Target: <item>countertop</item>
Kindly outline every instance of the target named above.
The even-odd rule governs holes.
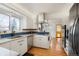
[[[5,43],[10,41],[17,40],[17,38],[24,37],[26,37],[31,35],[33,34],[29,34],[27,35],[20,35],[20,37],[16,36],[15,38],[15,36],[6,38],[0,38],[0,44]]]
[[[26,37],[32,35],[40,35],[38,34],[25,34],[23,35],[18,35],[11,37],[4,38],[0,38],[0,44],[5,43],[10,41],[17,40],[17,38],[24,37]],[[48,34],[44,34],[46,35],[41,35],[44,36],[48,36]],[[18,36],[19,36],[20,37],[18,37]]]

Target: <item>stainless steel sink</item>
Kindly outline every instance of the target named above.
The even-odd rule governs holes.
[[[14,36],[14,38],[23,37],[21,36]]]
[[[14,36],[11,38],[19,38],[23,36],[21,36]]]

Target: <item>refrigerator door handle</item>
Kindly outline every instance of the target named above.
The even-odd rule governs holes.
[[[72,45],[74,49],[74,41],[75,29],[78,19],[77,17],[74,22],[72,30],[74,30],[72,32],[73,38]],[[76,48],[75,47],[75,49],[76,49]]]
[[[73,30],[73,35],[74,37],[75,28],[78,18],[74,21]]]

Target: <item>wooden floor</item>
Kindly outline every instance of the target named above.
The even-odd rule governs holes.
[[[62,47],[62,44],[60,40],[51,40],[50,47],[49,49],[38,48],[34,47],[29,50],[29,52],[35,55],[36,56],[66,56],[66,54]]]

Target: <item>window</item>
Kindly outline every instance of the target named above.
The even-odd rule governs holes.
[[[12,31],[15,31],[20,30],[20,19],[15,17],[10,17],[10,27]]]
[[[16,31],[20,29],[20,19],[16,17],[14,17],[7,15],[3,14],[0,14],[0,31],[10,31],[8,30]]]
[[[4,14],[0,14],[0,31],[5,31],[9,30],[9,16]]]

